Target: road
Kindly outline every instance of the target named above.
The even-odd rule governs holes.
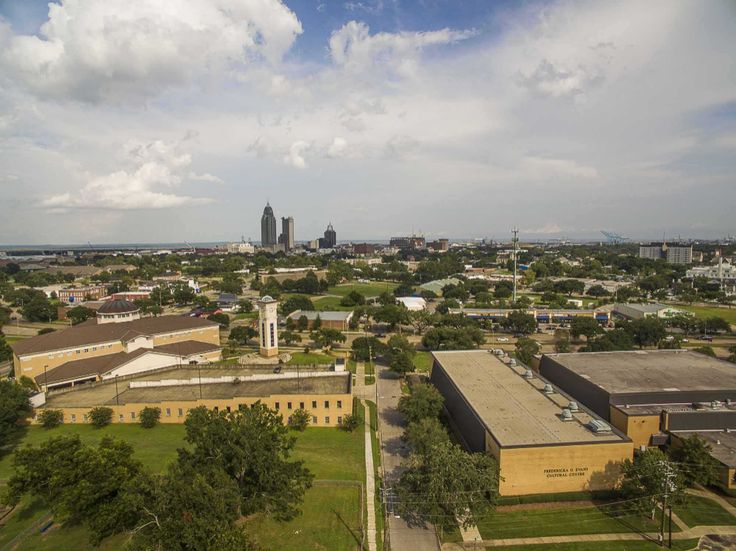
[[[398,410],[398,401],[401,395],[400,379],[385,366],[376,365],[379,427],[382,467],[384,475],[384,487],[388,488],[394,484],[401,472],[401,463],[408,454],[408,449],[401,439],[404,427],[404,418]],[[401,518],[395,516],[389,512],[388,523],[390,547],[391,551],[439,551],[439,546],[433,526],[410,526]]]

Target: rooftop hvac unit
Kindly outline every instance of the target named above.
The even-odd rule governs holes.
[[[713,400],[712,402],[711,400],[710,407],[713,409],[717,409],[721,407],[722,403],[718,400]]]
[[[554,390],[551,384],[547,383],[545,385],[544,384],[543,393],[548,394],[553,394],[554,392]]]
[[[528,380],[534,379],[533,378],[534,376],[532,370],[530,369],[526,369],[523,375],[524,378]]]
[[[577,412],[579,409],[578,403],[574,401],[570,401],[567,407],[568,410],[572,412]]]
[[[586,425],[592,432],[597,433],[607,433],[612,431],[611,426],[604,422],[603,421],[594,419],[594,420],[589,421]]]
[[[572,421],[574,418],[571,411],[569,409],[565,408],[561,411],[561,417],[562,421]]]
[[[514,360],[513,358],[509,360],[509,365],[513,367],[516,366],[517,363],[515,359]]]

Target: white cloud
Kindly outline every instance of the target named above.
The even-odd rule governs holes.
[[[522,166],[529,169],[534,176],[538,178],[553,178],[558,176],[588,180],[598,178],[600,173],[593,167],[583,165],[568,159],[560,159],[529,156],[522,159]]]
[[[81,189],[47,197],[41,202],[42,206],[51,209],[73,209],[77,208],[122,210],[141,209],[160,209],[205,204],[213,201],[208,198],[198,198],[172,193],[185,179],[215,182],[220,180],[209,174],[199,175],[189,170],[191,163],[191,155],[181,152],[179,143],[168,144],[158,140],[150,143],[130,142],[124,146],[124,156],[134,168],[130,170],[120,170],[104,176],[93,178]]]
[[[108,98],[117,100],[155,95],[168,86],[186,84],[205,72],[216,74],[233,66],[263,59],[272,64],[279,62],[303,28],[294,13],[278,0],[149,0],[142,2],[123,0],[64,0],[59,4],[49,3],[49,20],[42,26],[39,35],[6,36],[6,43],[0,58],[0,66],[7,76],[23,84],[41,96],[93,102]]]
[[[328,148],[327,153],[329,157],[334,158],[342,157],[346,154],[348,143],[344,138],[340,137],[335,137],[333,141]]]
[[[291,145],[287,154],[284,156],[283,160],[286,164],[296,168],[303,169],[307,167],[306,160],[304,156],[304,152],[309,149],[309,144],[304,141],[294,141]]]
[[[338,65],[354,71],[359,71],[367,69],[374,65],[383,65],[401,74],[410,74],[415,70],[416,60],[423,49],[430,46],[450,44],[470,38],[477,33],[472,30],[452,30],[447,28],[435,31],[421,32],[378,33],[371,35],[369,28],[364,22],[350,21],[331,35],[329,43],[330,52],[333,62]]]

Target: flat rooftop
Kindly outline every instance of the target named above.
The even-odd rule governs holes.
[[[579,404],[580,409],[572,421],[563,421],[560,414],[572,399],[557,389],[552,395],[542,393],[546,381],[535,374],[533,379],[527,380],[523,376],[525,369],[518,366],[509,366],[489,351],[481,350],[466,351],[433,352],[434,358],[461,393],[491,434],[502,447],[629,441],[614,430],[604,433],[593,433],[585,424],[599,418]]]
[[[736,432],[714,431],[675,431],[673,434],[683,439],[692,436],[697,436],[706,441],[711,446],[711,456],[728,467],[736,467]]]
[[[635,351],[595,352],[555,354],[545,354],[541,361],[544,369],[546,357],[599,387],[610,394],[719,390],[736,390],[736,365],[698,353],[686,350],[643,350]]]
[[[188,384],[131,388],[130,382],[198,379],[201,372],[202,380],[202,399],[231,399],[239,397],[267,397],[273,395],[293,395],[349,394],[351,390],[351,374],[347,372],[329,372],[325,369],[316,368],[312,370],[304,369],[297,370],[283,369],[278,379],[242,381],[238,383],[228,382],[205,382],[207,378],[230,377],[244,377],[250,375],[272,375],[273,365],[265,369],[258,367],[225,367],[207,368],[187,367],[167,369],[117,381],[117,400],[115,380],[79,386],[65,391],[50,392],[47,396],[46,408],[90,407],[108,405],[135,403],[155,403],[167,401],[195,401],[199,399],[199,384]],[[310,372],[328,374],[317,377],[308,376]]]

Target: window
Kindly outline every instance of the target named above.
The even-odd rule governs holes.
[[[86,423],[87,421],[87,415],[85,414],[83,414],[83,422]]]
[[[92,351],[96,351],[97,349],[96,345],[95,347],[92,347]]]
[[[165,413],[168,418],[171,414],[171,412],[170,408],[166,408]]]
[[[89,348],[85,348],[84,351],[85,353],[89,352]]]
[[[120,423],[124,422],[124,416],[123,414],[119,414],[119,421]]]
[[[342,401],[340,400],[337,401],[337,406],[335,406],[339,409],[343,408],[342,407]]]
[[[315,409],[317,408],[317,401],[312,401],[312,408]]]
[[[338,416],[337,419],[337,423],[340,424],[342,423],[342,416]]]
[[[280,408],[280,404],[279,402],[275,402],[275,409],[277,412]]]
[[[75,354],[81,354],[81,350],[79,349],[78,348],[75,352],[77,353]]]
[[[329,401],[325,399],[324,406],[325,409],[329,409],[330,405]]]
[[[305,408],[305,404],[304,402],[300,402],[300,406],[299,404],[300,409],[304,409]]]
[[[292,409],[292,402],[288,401],[290,402],[287,402],[287,409],[290,410]]]
[[[76,423],[76,414],[71,414],[71,419],[72,423]]]
[[[313,416],[312,419],[312,423],[313,425],[317,425],[318,423],[318,418],[315,416]]]
[[[228,406],[227,405],[226,410],[228,413],[231,412],[231,408],[232,407]]]
[[[178,408],[178,415],[179,417],[183,416],[183,410],[182,408]]]
[[[325,424],[329,424],[330,422],[330,418],[331,417],[327,416],[325,418]]]
[[[219,408],[218,406],[214,406],[214,412],[219,412]]]
[[[135,412],[131,412],[131,419],[135,419],[136,418],[136,414]]]

